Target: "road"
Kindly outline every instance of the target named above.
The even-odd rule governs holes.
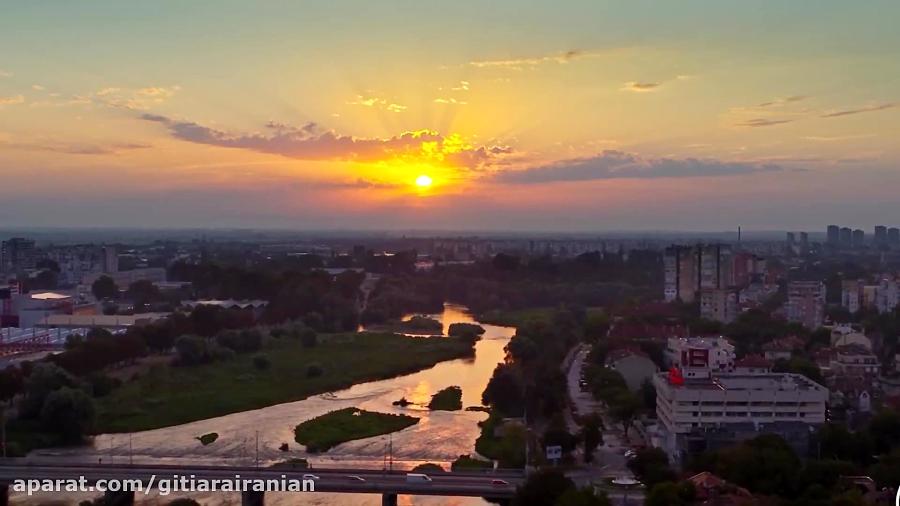
[[[181,477],[189,477],[198,480],[220,480],[249,479],[280,480],[283,475],[288,479],[304,480],[304,475],[313,475],[315,492],[397,494],[509,498],[513,496],[517,486],[524,482],[524,476],[520,473],[505,472],[489,473],[445,472],[428,474],[432,482],[408,482],[406,472],[386,471],[366,469],[260,469],[249,467],[168,466],[70,465],[55,465],[5,464],[0,466],[0,483],[10,484],[17,479],[66,480],[84,478],[87,483],[94,484],[98,480],[140,480],[145,487],[154,482],[158,488],[161,480],[177,480]]]
[[[584,363],[590,350],[589,345],[581,345],[571,352],[575,355],[571,360],[567,374],[568,393],[572,404],[573,415],[566,415],[573,425],[575,417],[597,412],[602,418],[604,427],[603,434],[603,444],[596,449],[594,455],[594,464],[591,468],[593,475],[596,479],[623,477],[633,478],[633,474],[627,467],[627,462],[624,456],[625,451],[630,448],[620,424],[616,423],[607,413],[602,403],[594,399],[592,393],[582,391],[579,384]],[[577,424],[574,431],[578,430]]]

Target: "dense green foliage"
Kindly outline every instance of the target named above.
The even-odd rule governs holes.
[[[302,399],[315,394],[348,387],[358,382],[386,378],[427,368],[441,361],[470,355],[473,351],[469,343],[447,338],[412,338],[391,334],[362,333],[329,335],[316,348],[305,348],[299,341],[288,339],[273,340],[270,346],[259,352],[271,362],[270,369],[262,373],[253,365],[254,359],[248,355],[237,355],[231,360],[211,362],[192,367],[159,367],[124,385],[100,400],[99,431],[110,432],[144,430],[178,424]]]
[[[460,387],[456,386],[450,386],[434,394],[428,406],[429,409],[434,410],[454,411],[462,409],[462,391]]]

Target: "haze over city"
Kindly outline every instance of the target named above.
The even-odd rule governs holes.
[[[897,1],[737,2],[525,2],[504,0],[492,2],[147,2],[8,2],[0,19],[0,219],[0,226],[217,227],[561,231],[646,230],[820,230],[833,221],[867,229],[900,211],[895,189],[900,186],[900,34],[894,25],[900,11]]]

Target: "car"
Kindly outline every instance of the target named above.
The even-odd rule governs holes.
[[[304,480],[319,480],[320,478],[319,476],[312,474],[304,474],[303,477]]]
[[[433,481],[428,475],[420,473],[406,473],[406,482],[422,482],[429,483]]]
[[[636,457],[637,453],[635,450],[631,449],[630,449],[625,452],[624,453],[624,457],[628,458],[629,459]]]
[[[366,480],[363,478],[357,475],[347,475],[346,478],[353,481],[361,482],[365,482]]]
[[[501,479],[492,479],[490,483],[494,486],[507,486],[510,484],[506,481]]]

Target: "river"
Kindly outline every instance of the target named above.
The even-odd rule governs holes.
[[[394,469],[409,469],[420,463],[430,462],[448,464],[460,455],[472,453],[479,430],[477,423],[487,417],[485,413],[472,411],[432,412],[424,408],[434,393],[446,387],[456,385],[462,388],[464,407],[480,405],[482,393],[497,364],[503,360],[505,346],[514,332],[513,328],[482,324],[486,331],[482,339],[477,342],[475,357],[442,362],[427,370],[391,379],[362,383],[347,389],[292,402],[159,429],[128,434],[106,434],[97,436],[90,447],[35,452],[34,456],[122,463],[134,462],[173,463],[185,462],[221,465],[254,465],[258,459],[263,466],[290,458],[308,458],[313,467],[350,467],[381,468],[392,460]],[[416,425],[393,434],[344,443],[321,455],[307,455],[293,439],[293,429],[299,423],[331,411],[352,406],[367,410],[389,413],[405,413],[422,418]],[[381,505],[381,496],[356,494],[268,494],[267,505],[305,504],[328,506],[346,505],[357,506]],[[400,504],[410,506],[458,505],[469,506],[489,504],[480,499],[400,496]],[[450,323],[475,322],[462,306],[446,304],[443,313],[429,316],[442,321],[445,336]],[[239,504],[239,498],[233,495],[219,494],[205,496],[195,495],[204,505]],[[195,438],[210,432],[219,433],[219,439],[205,448]],[[403,397],[415,404],[405,408],[394,407],[391,403]],[[165,500],[151,496],[139,504],[165,504]],[[14,497],[15,504],[40,504],[22,497]],[[284,452],[278,448],[287,442],[291,450]]]

